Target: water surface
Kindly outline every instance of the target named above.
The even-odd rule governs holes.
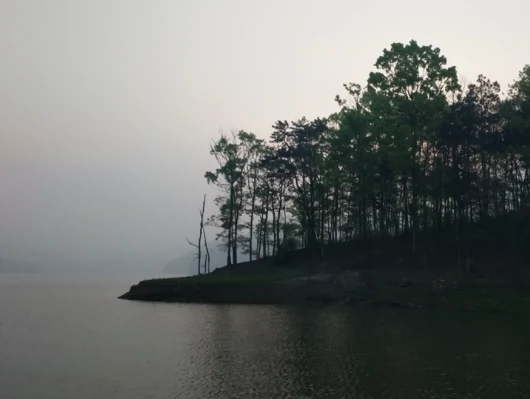
[[[0,275],[0,397],[8,399],[133,398],[264,398],[530,398],[530,321],[499,315],[460,314],[412,310],[278,307],[272,306],[237,306],[161,304],[122,301],[115,299],[137,281],[136,277],[75,278],[34,275]]]

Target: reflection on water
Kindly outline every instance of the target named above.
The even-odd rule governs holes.
[[[527,325],[506,318],[403,311],[320,309],[242,307],[229,308],[212,307],[207,310],[212,315],[198,346],[207,348],[202,356],[205,360],[202,377],[206,383],[200,391],[208,397],[257,397],[314,398],[477,398],[530,397],[530,369],[525,354],[529,350]]]
[[[0,276],[0,385],[3,398],[187,398],[530,398],[529,325],[528,320],[516,320],[503,316],[439,313],[404,310],[276,307],[266,306],[226,306],[155,304],[120,301],[114,298],[127,289],[128,284],[117,281],[53,281]]]

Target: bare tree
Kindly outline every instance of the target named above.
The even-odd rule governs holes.
[[[210,273],[210,256],[206,238],[206,234],[205,230],[203,231],[204,237],[204,241],[206,252],[205,262],[204,267],[205,273]]]
[[[203,223],[204,218],[205,208],[206,194],[205,193],[203,200],[203,204],[201,212],[200,210],[201,221],[201,225],[200,223],[202,235],[204,236],[204,243],[206,251],[205,261],[204,266],[204,272],[205,274],[210,272],[210,256],[206,238],[206,233],[204,227],[204,221]],[[199,246],[200,244],[200,239],[199,241]]]
[[[206,195],[204,195],[203,204],[202,209],[199,209],[200,218],[200,229],[198,241],[198,244],[194,244],[191,242],[186,238],[187,242],[192,246],[193,246],[198,249],[197,250],[198,266],[198,273],[200,276],[201,272],[201,246],[202,238],[204,230],[204,215],[205,205]],[[207,253],[207,258],[209,258],[209,253]]]
[[[200,270],[201,260],[201,247],[196,244],[191,243],[187,237],[186,239],[189,245],[193,246],[193,247],[197,248],[198,267],[198,272],[199,276],[201,274]],[[201,232],[202,234],[202,229]]]

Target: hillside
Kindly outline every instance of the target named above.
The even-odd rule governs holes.
[[[120,298],[136,300],[180,302],[263,304],[314,304],[385,305],[416,308],[443,308],[472,311],[530,312],[530,279],[528,238],[530,218],[529,212],[515,212],[508,215],[464,228],[456,242],[456,236],[450,231],[418,235],[418,252],[412,254],[410,237],[375,237],[325,245],[322,251],[298,250],[283,253],[279,256],[219,268],[209,275],[175,278],[145,280],[134,286]]]

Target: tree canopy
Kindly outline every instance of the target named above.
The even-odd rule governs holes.
[[[529,206],[530,180],[530,65],[524,66],[504,97],[498,83],[480,74],[475,82],[463,88],[458,80],[456,67],[449,65],[439,49],[411,41],[407,44],[395,43],[376,60],[375,71],[370,74],[365,85],[350,83],[344,85],[346,97],[337,96],[338,111],[329,116],[312,120],[303,118],[291,122],[280,120],[274,123],[268,143],[245,131],[223,134],[211,145],[211,153],[218,161],[219,169],[205,174],[208,182],[220,187],[223,193],[217,200],[220,214],[212,219],[222,230],[219,236],[227,250],[227,264],[237,263],[237,252],[246,253],[250,260],[278,254],[285,247],[304,248],[317,255],[326,245],[372,237],[410,237],[410,253],[418,252],[417,236],[428,234],[440,234],[450,231],[459,249],[466,228]]]

